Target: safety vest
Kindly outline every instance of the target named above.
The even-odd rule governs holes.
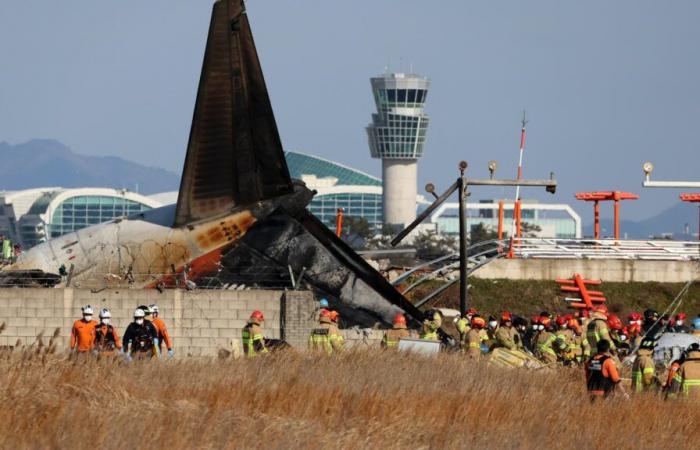
[[[548,353],[554,355],[556,358],[556,353],[552,347],[552,344],[557,340],[557,336],[553,334],[549,334],[551,335],[545,340],[537,344],[537,349],[542,353]]]
[[[116,347],[116,342],[117,338],[112,325],[108,325],[100,324],[95,330],[96,335],[95,344],[95,348],[100,352],[109,352],[113,351]]]
[[[312,331],[309,340],[309,347],[311,350],[324,351],[329,355],[332,355],[333,351],[331,340],[330,330],[327,328],[317,328]]]
[[[607,354],[599,358],[594,358],[590,360],[588,368],[589,372],[589,377],[587,381],[587,390],[590,392],[598,392],[602,391],[606,396],[613,391],[615,384],[610,377],[603,376],[603,366],[606,360],[611,359]]]
[[[258,355],[268,353],[267,349],[264,345],[264,336],[259,332],[253,332],[253,324],[247,324],[242,331],[242,339],[244,354],[250,358],[257,357]]]

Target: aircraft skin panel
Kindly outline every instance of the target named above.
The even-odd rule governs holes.
[[[221,249],[235,244],[257,221],[255,213],[267,212],[245,209],[208,222],[190,227],[172,228],[145,219],[143,214],[90,227],[51,240],[33,248],[21,255],[18,261],[2,272],[8,272],[38,269],[48,273],[58,273],[61,264],[69,271],[72,265],[71,285],[78,286],[83,282],[89,282],[93,286],[97,280],[102,280],[103,286],[123,284],[129,272],[133,278],[132,287],[152,287],[160,280],[173,280],[173,267],[178,273],[187,264],[195,264],[197,268],[192,278],[199,272],[216,266],[210,259],[220,253]]]
[[[180,226],[204,220],[230,211],[235,207],[292,193],[293,189],[269,97],[247,17],[241,0],[222,0],[214,5],[181,183],[174,225]]]

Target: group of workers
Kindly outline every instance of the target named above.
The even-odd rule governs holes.
[[[148,306],[142,305],[135,309],[132,322],[128,325],[121,339],[117,330],[112,322],[112,314],[108,308],[101,309],[99,313],[99,321],[93,319],[94,311],[90,304],[82,307],[82,318],[75,321],[72,328],[70,338],[70,350],[82,354],[94,354],[100,356],[111,356],[122,354],[128,361],[133,358],[160,357],[164,346],[167,351],[167,355],[172,358],[174,354],[173,343],[163,319],[159,317],[159,310],[158,305],[152,304]]]
[[[679,312],[675,317],[663,316],[651,308],[642,314],[634,312],[628,315],[628,322],[625,326],[617,315],[609,312],[606,306],[601,305],[594,308],[590,314],[586,309],[573,314],[553,316],[546,310],[531,319],[529,326],[526,320],[507,311],[502,313],[500,321],[491,315],[486,321],[473,307],[455,321],[460,338],[460,348],[471,358],[477,358],[498,348],[526,352],[536,357],[545,364],[581,365],[585,367],[587,387],[593,398],[610,395],[621,380],[619,373],[620,361],[634,350],[636,356],[632,370],[632,388],[634,392],[657,391],[661,389],[667,396],[684,395],[700,395],[700,347],[697,343],[688,347],[679,360],[673,362],[664,380],[660,379],[656,374],[653,352],[659,337],[665,332],[690,333],[700,337],[700,316],[693,320],[692,327],[686,325],[687,315]],[[442,325],[442,314],[437,310],[429,312],[423,323],[421,339],[439,340],[438,331]]]

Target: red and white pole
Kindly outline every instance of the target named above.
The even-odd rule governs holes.
[[[521,238],[521,210],[520,189],[520,185],[516,185],[516,189],[515,202],[513,212],[513,219],[511,231],[510,250],[509,257],[514,258],[514,239],[517,234],[517,238]],[[517,180],[521,180],[523,176],[523,157],[526,139],[526,124],[527,124],[525,112],[523,110],[523,117],[521,123],[521,131],[518,166],[517,173]]]

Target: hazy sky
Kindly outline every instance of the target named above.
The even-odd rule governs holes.
[[[547,177],[553,169],[562,187],[554,198],[539,190],[527,190],[524,196],[571,203],[590,221],[589,205],[575,205],[574,191],[624,189],[642,194],[642,200],[623,205],[623,216],[632,219],[645,218],[677,202],[679,190],[643,190],[641,164],[648,159],[656,162],[655,178],[699,179],[700,69],[700,1],[587,0],[581,1],[353,0],[250,0],[247,6],[285,149],[323,156],[378,175],[381,162],[370,158],[364,127],[369,123],[373,105],[368,78],[389,69],[407,71],[410,67],[433,80],[427,108],[432,118],[425,155],[419,166],[419,184],[434,180],[440,189],[447,186],[461,158],[469,161],[471,175],[485,176],[487,160],[500,160],[500,176],[515,175],[521,109],[526,108],[530,119],[525,162],[526,177]],[[114,155],[179,172],[183,160],[211,9],[211,0],[125,0],[106,2],[87,0],[1,0],[0,7],[0,140],[17,143],[37,137],[58,139],[81,153]],[[471,198],[485,198],[502,193],[481,189]]]

